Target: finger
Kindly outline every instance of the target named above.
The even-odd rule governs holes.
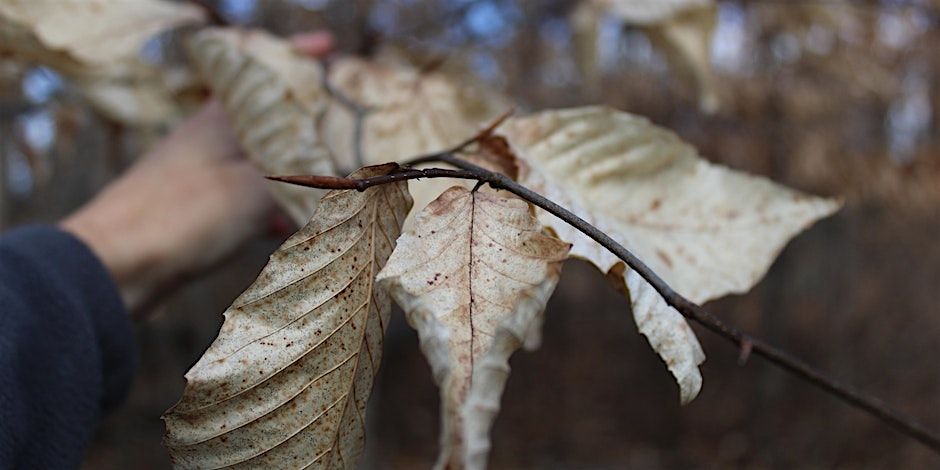
[[[333,50],[335,43],[334,37],[331,33],[324,31],[315,31],[317,32],[305,33],[293,36],[290,40],[294,48],[304,54],[314,57],[322,57],[328,54]]]

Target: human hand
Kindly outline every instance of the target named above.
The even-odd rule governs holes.
[[[79,237],[96,253],[113,277],[129,310],[138,312],[155,298],[218,263],[248,240],[264,231],[276,208],[262,176],[243,156],[233,132],[219,102],[212,100],[197,113],[185,121],[146,154],[121,177],[110,184],[95,198],[63,221],[61,227]],[[333,39],[329,33],[318,32],[293,37],[292,41],[298,50],[315,57],[326,55],[332,49]]]

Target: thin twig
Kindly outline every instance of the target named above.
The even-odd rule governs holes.
[[[308,187],[327,189],[351,189],[363,191],[373,186],[414,179],[427,178],[449,178],[468,179],[481,181],[479,174],[470,171],[433,168],[427,169],[416,169],[400,167],[386,175],[360,179],[330,176],[310,175],[280,176],[266,176],[270,180]]]
[[[373,186],[411,179],[445,177],[477,180],[494,188],[508,191],[551,213],[588,236],[613,253],[648,282],[663,298],[667,304],[679,311],[682,315],[735,344],[746,358],[752,351],[776,365],[838,397],[844,401],[879,418],[940,454],[940,437],[913,418],[891,408],[880,399],[834,379],[787,352],[735,328],[675,291],[642,261],[613,238],[570,211],[502,174],[489,171],[459,158],[454,155],[470,144],[464,141],[459,147],[411,160],[409,164],[440,162],[455,166],[460,170],[402,168],[387,175],[358,179],[330,177],[274,177],[270,179],[324,189],[355,189],[361,191]]]

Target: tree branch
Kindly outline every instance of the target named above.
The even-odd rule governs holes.
[[[613,253],[654,287],[666,302],[684,316],[733,343],[739,348],[740,358],[745,359],[752,353],[763,357],[772,363],[889,424],[899,431],[940,453],[940,437],[913,418],[891,408],[880,399],[834,379],[791,354],[735,328],[675,291],[641,260],[611,237],[570,211],[502,174],[490,171],[459,158],[455,155],[474,141],[470,140],[449,150],[410,160],[407,165],[436,162],[451,164],[460,170],[452,170],[435,168],[419,169],[400,167],[387,175],[362,179],[316,176],[269,177],[269,179],[323,189],[355,189],[361,191],[373,186],[411,179],[446,177],[450,178],[473,179],[497,189],[506,190],[551,213],[588,236]]]

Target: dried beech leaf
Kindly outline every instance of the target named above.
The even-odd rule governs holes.
[[[651,346],[664,360],[668,369],[676,379],[680,390],[680,403],[687,404],[696,397],[702,387],[702,378],[697,366],[705,361],[705,355],[695,335],[682,315],[676,310],[668,305],[655,289],[636,272],[627,268],[622,262],[616,264],[608,271],[607,276],[616,288],[627,296],[631,302],[631,310],[640,333],[647,338]]]
[[[711,66],[711,43],[717,19],[716,7],[712,5],[681,12],[671,19],[650,30],[650,37],[668,52],[667,56],[676,67],[692,76],[698,86],[699,100],[699,108],[706,113],[716,113],[720,105],[717,88]]]
[[[514,155],[512,155],[504,138],[500,136],[490,135],[481,138],[460,154],[460,158],[488,170],[504,174],[514,179],[518,176],[518,166]],[[432,178],[418,181],[414,180],[410,181],[409,189],[414,199],[416,208],[422,209],[448,189],[456,185],[470,189],[475,186],[476,181],[463,179],[457,180],[445,178]],[[450,165],[443,163],[418,164],[416,168],[436,168],[455,169]],[[414,225],[416,212],[411,212],[403,225],[405,232]],[[491,191],[486,186],[479,191]]]
[[[652,26],[669,21],[677,15],[693,10],[708,8],[714,5],[714,0],[588,0],[598,8],[611,14],[630,24],[642,26]]]
[[[464,160],[491,171],[504,174],[514,180],[518,178],[519,165],[515,155],[512,151],[507,140],[503,136],[492,134],[478,136],[474,143],[464,152],[459,156]]]
[[[418,331],[422,350],[431,365],[435,380],[441,390],[442,414],[441,450],[436,467],[478,469],[485,468],[490,445],[489,430],[499,408],[499,400],[509,373],[508,357],[522,345],[531,350],[538,346],[544,307],[557,282],[562,262],[570,246],[545,234],[524,201],[506,198],[494,193],[472,192],[458,185],[446,191],[417,216],[414,227],[403,234],[387,265],[378,275],[379,286],[389,286],[392,295],[405,312],[409,323]]]
[[[138,55],[145,42],[158,33],[185,24],[203,20],[202,10],[191,5],[157,0],[10,0],[0,2],[0,54],[53,68],[74,82],[91,105],[110,119],[131,126],[150,126],[170,123],[179,116],[180,110],[170,90],[161,83],[160,71],[143,63]]]
[[[77,82],[83,95],[95,108],[111,120],[130,126],[144,126],[166,124],[179,118],[180,109],[174,101],[172,92],[156,77],[146,78],[140,77],[135,79],[116,78],[96,79]]]
[[[400,232],[400,223],[412,205],[403,182],[373,187],[362,192],[352,190],[334,191],[325,195],[310,223],[285,242],[274,254],[258,278],[225,313],[225,320],[218,338],[186,376],[188,383],[180,402],[164,416],[168,430],[165,442],[177,468],[217,468],[230,466],[250,468],[354,468],[363,448],[366,403],[381,358],[384,329],[389,320],[391,301],[385,288],[373,286],[375,275],[385,263]],[[365,167],[350,176],[360,178],[387,174],[391,166]]]
[[[508,101],[470,86],[452,80],[439,73],[423,72],[407,66],[382,64],[349,57],[334,62],[329,69],[329,81],[336,90],[369,110],[362,123],[360,142],[362,163],[356,154],[354,114],[339,101],[332,101],[324,122],[323,132],[327,143],[341,168],[395,161],[400,162],[417,156],[450,148],[473,136],[494,118],[510,108]],[[417,208],[423,208],[455,182],[429,180],[410,182],[410,189]],[[472,187],[473,182],[457,182],[462,185]],[[410,226],[413,217],[409,217],[406,227]]]
[[[499,129],[520,160],[520,181],[584,218],[633,251],[678,292],[697,303],[750,289],[763,275],[788,240],[817,220],[838,210],[839,202],[808,196],[778,185],[766,179],[736,172],[701,159],[693,148],[668,131],[654,126],[645,119],[599,106],[541,112],[530,117],[510,119]],[[701,379],[696,366],[703,358],[699,344],[679,313],[647,294],[651,287],[642,278],[625,273],[617,258],[594,241],[542,210],[538,217],[563,240],[574,243],[572,254],[595,263],[603,271],[624,276],[634,302],[634,315],[638,325],[678,378],[683,402],[696,396]]]
[[[195,62],[215,93],[222,101],[244,149],[263,172],[277,175],[308,174],[333,175],[335,171],[328,151],[322,142],[318,130],[318,122],[327,106],[327,96],[322,86],[322,69],[318,63],[294,51],[290,44],[261,31],[247,31],[231,29],[209,29],[201,32],[193,38],[191,47]],[[278,200],[299,224],[305,223],[314,211],[322,191],[272,183],[272,189]]]
[[[599,89],[599,83],[601,75],[599,60],[598,43],[600,23],[604,12],[593,2],[583,1],[578,3],[569,15],[572,31],[572,39],[574,50],[574,58],[581,74],[584,86],[596,93]]]
[[[710,64],[710,47],[716,20],[716,8],[713,0],[586,0],[575,11],[572,17],[576,41],[578,45],[582,70],[589,80],[597,75],[596,64],[596,24],[602,12],[621,20],[625,23],[643,28],[650,35],[651,39],[666,51],[669,59],[678,69],[689,73],[696,82],[699,90],[699,105],[702,110],[709,113],[717,111],[719,104],[718,95]]]
[[[198,22],[203,19],[202,9],[184,3],[152,0],[7,0],[0,3],[0,54],[8,54],[29,61],[49,66],[67,74],[112,75],[119,72],[124,63],[134,59],[146,41],[156,34],[183,24]]]
[[[184,116],[198,109],[205,101],[206,90],[200,78],[189,67],[164,65],[158,68],[141,62],[129,64],[126,75],[109,77],[75,77],[73,82],[81,92],[86,100],[108,119],[127,126],[149,128],[157,128],[172,125]]]
[[[500,136],[491,135],[481,138],[464,152],[460,154],[460,158],[488,170],[504,174],[514,179],[518,176],[518,166],[514,156],[509,150],[504,138]],[[436,179],[414,180],[410,181],[409,189],[414,199],[416,208],[422,209],[439,196],[448,188],[457,185],[470,189],[477,183],[472,180],[457,180],[441,178]],[[415,166],[419,168],[436,168],[455,169],[450,165],[443,163],[430,163]],[[405,231],[414,225],[414,211],[406,220],[404,226]],[[480,190],[488,190],[486,187]]]
[[[409,214],[403,226],[403,231],[408,231],[414,227],[417,211],[424,208],[438,197],[445,191],[455,185],[470,189],[474,186],[475,182],[468,180],[454,180],[443,178],[435,178],[417,181],[413,180],[409,181],[409,190],[413,197],[416,210]],[[437,168],[454,169],[452,166],[444,164],[429,164],[427,165],[419,165],[418,168]]]
[[[364,122],[362,136],[363,164],[375,164],[401,160],[449,148],[473,136],[487,123],[510,107],[497,97],[477,89],[452,80],[438,73],[425,73],[409,67],[380,64],[350,57],[341,59],[332,64],[329,71],[329,82],[336,90],[369,110]],[[355,161],[352,115],[341,103],[333,102],[325,121],[326,135],[329,146],[338,156],[339,160],[350,164]]]

